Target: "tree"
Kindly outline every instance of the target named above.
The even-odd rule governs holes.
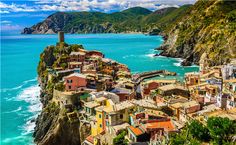
[[[236,134],[236,124],[235,122],[228,119],[229,118],[214,117],[210,117],[207,122],[207,126],[209,130],[211,136],[217,144],[221,144],[226,143],[231,141],[233,136]]]
[[[118,136],[113,139],[113,145],[127,145],[128,144],[126,139],[125,138],[126,133],[127,135],[126,131],[122,131]]]
[[[210,136],[209,131],[207,128],[208,127],[203,126],[203,124],[196,120],[194,120],[187,126],[189,130],[189,133],[195,138],[201,141],[208,141],[210,140]]]

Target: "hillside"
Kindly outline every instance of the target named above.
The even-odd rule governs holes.
[[[182,65],[190,65],[192,62],[199,65],[199,61],[206,60],[209,66],[213,66],[223,64],[229,62],[232,58],[236,58],[236,2],[219,0],[211,1],[199,0],[188,10],[184,16],[180,17],[181,19],[172,24],[172,26],[164,30],[163,34],[167,39],[162,48],[164,50],[161,54],[166,56],[175,57],[180,57],[185,59]]]
[[[168,24],[166,23],[171,23],[183,15],[180,15],[185,12],[191,5],[186,5],[179,8],[174,8],[172,7],[159,10],[153,12],[147,9],[140,7],[129,8],[129,9],[119,12],[112,13],[110,14],[98,12],[58,12],[53,14],[48,17],[43,21],[29,28],[25,28],[22,32],[24,34],[49,34],[56,33],[59,31],[64,31],[67,33],[110,33],[133,32],[149,32],[155,29],[161,30]]]

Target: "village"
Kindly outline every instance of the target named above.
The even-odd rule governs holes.
[[[64,68],[48,68],[48,77],[49,81],[54,77],[60,78],[59,83],[63,84],[61,88],[55,87],[53,90],[53,97],[51,101],[58,105],[65,110],[66,114],[70,121],[80,119],[80,126],[85,125],[90,126],[90,130],[85,137],[82,143],[84,145],[113,144],[113,139],[124,131],[126,132],[125,138],[128,140],[129,144],[140,142],[152,145],[158,144],[167,141],[170,134],[180,131],[188,121],[196,119],[204,124],[210,116],[225,117],[231,120],[236,120],[236,62],[235,60],[225,65],[212,67],[208,67],[207,61],[201,61],[199,65],[199,72],[194,72],[186,73],[183,81],[177,80],[172,76],[178,75],[174,72],[170,72],[166,70],[158,70],[136,74],[132,74],[128,66],[107,58],[102,52],[91,50],[79,49],[76,51],[72,51],[67,62],[68,67]],[[56,44],[60,47],[64,47],[64,33],[59,31],[59,42]]]

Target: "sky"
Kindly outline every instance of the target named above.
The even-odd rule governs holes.
[[[4,31],[18,32],[25,27],[29,27],[43,20],[50,15],[58,11],[66,12],[67,11],[98,11],[103,12],[110,13],[123,10],[132,7],[139,6],[150,9],[152,11],[168,7],[178,7],[185,4],[194,4],[197,0],[0,0],[0,12],[1,18],[0,22],[1,26],[1,32]]]

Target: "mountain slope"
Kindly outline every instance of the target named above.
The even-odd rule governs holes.
[[[182,6],[186,8],[179,7],[181,8],[167,8],[159,10],[153,12],[145,8],[139,7],[130,8],[121,12],[117,12],[109,14],[105,13],[97,12],[58,12],[51,15],[43,21],[29,28],[25,28],[22,32],[24,34],[39,34],[56,33],[59,31],[64,31],[67,33],[109,33],[132,32],[148,32],[155,28],[161,29],[162,26],[159,27],[159,23],[163,24],[164,22],[160,22],[161,19],[165,20],[170,23],[181,15],[175,15],[176,11],[181,11],[183,14],[189,6]]]
[[[230,61],[232,58],[236,58],[236,3],[232,1],[228,1],[220,0],[210,1],[200,0],[194,4],[187,13],[190,13],[183,16],[180,20],[175,23],[171,29],[166,29],[163,34],[168,38],[164,45],[165,50],[160,54],[167,56],[176,57],[180,57],[186,59],[183,64],[189,64],[192,62],[198,64],[200,60],[207,60],[208,64],[211,66],[223,64]],[[207,57],[200,57],[205,56]]]

